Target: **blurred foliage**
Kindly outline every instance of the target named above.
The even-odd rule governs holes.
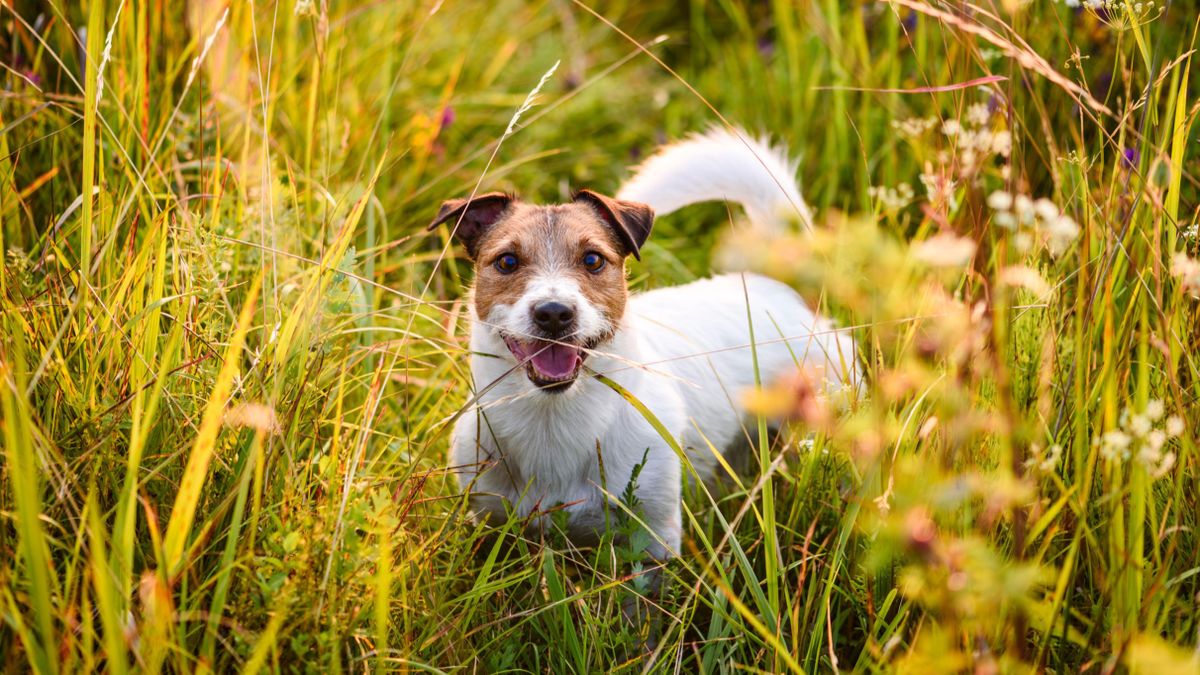
[[[664,671],[1197,672],[1200,499],[1197,399],[1197,79],[1191,71],[1196,4],[1004,2],[998,4],[693,0],[683,3],[470,2],[280,3],[57,1],[0,5],[0,327],[0,662],[5,670],[381,670]],[[859,339],[868,382],[858,400],[823,400],[802,377],[743,393],[755,408],[791,414],[760,466],[716,490],[689,486],[686,552],[659,571],[642,561],[631,519],[617,513],[614,538],[580,551],[557,533],[532,541],[517,522],[474,527],[444,463],[448,423],[468,400],[464,297],[470,264],[425,226],[444,198],[504,188],[535,200],[558,200],[584,185],[608,192],[656,145],[720,122],[714,114],[786,143],[798,157],[802,191],[820,215],[815,233],[765,242],[734,226],[727,204],[702,205],[661,219],[630,279],[635,289],[684,282],[722,266],[760,270],[787,281]],[[529,92],[556,61],[561,64],[509,136],[504,133]],[[662,576],[653,621],[629,622],[630,609],[648,610],[651,573]],[[774,505],[773,536],[764,536],[764,485]]]

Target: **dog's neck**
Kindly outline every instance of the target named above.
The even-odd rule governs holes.
[[[514,486],[522,486],[530,479],[549,480],[551,484],[566,484],[586,479],[595,451],[595,444],[615,422],[625,406],[623,399],[606,384],[595,378],[594,373],[610,376],[627,388],[634,387],[644,375],[637,365],[641,360],[637,334],[624,320],[612,337],[595,348],[587,360],[585,369],[566,391],[557,392],[543,391],[533,384],[511,354],[496,329],[474,322],[471,336],[471,368],[479,408],[487,422],[481,425],[480,434],[490,434],[499,450],[496,460],[503,460]]]

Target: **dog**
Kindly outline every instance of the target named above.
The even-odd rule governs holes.
[[[710,448],[727,451],[747,441],[742,393],[755,386],[754,360],[765,384],[803,369],[820,373],[827,388],[853,385],[857,373],[853,337],[817,317],[794,290],[780,282],[752,274],[728,274],[632,295],[627,291],[625,261],[638,258],[656,217],[692,203],[717,200],[741,203],[753,227],[768,235],[786,231],[793,221],[810,228],[812,219],[794,179],[795,167],[784,150],[734,130],[716,130],[664,147],[644,163],[614,197],[580,189],[567,204],[536,205],[502,192],[445,201],[429,229],[447,225],[474,263],[474,284],[468,296],[473,401],[455,422],[449,460],[478,520],[505,520],[513,510],[535,529],[548,526],[550,510],[565,509],[568,537],[574,542],[596,542],[632,477],[641,521],[652,536],[645,554],[662,561],[678,553],[683,529],[681,514],[683,460],[663,434],[677,442],[701,478],[711,476],[719,463]],[[651,414],[643,414],[626,396],[640,402]]]

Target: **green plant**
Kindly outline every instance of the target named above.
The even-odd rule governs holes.
[[[934,672],[979,671],[1196,672],[1200,509],[1197,398],[1197,187],[1193,5],[876,2],[576,2],[252,3],[59,1],[0,5],[0,249],[0,662],[6,670],[420,670]],[[696,481],[687,489],[685,554],[662,568],[661,623],[651,644],[624,617],[622,598],[644,581],[633,500],[613,512],[622,534],[582,551],[551,531],[543,541],[515,521],[476,527],[444,459],[449,423],[469,399],[463,294],[471,273],[449,242],[423,231],[442,199],[484,188],[513,188],[531,199],[562,200],[576,186],[613,191],[628,167],[660,142],[714,123],[714,110],[732,122],[776,135],[798,153],[803,191],[820,217],[816,234],[763,244],[729,234],[730,213],[719,203],[662,218],[629,279],[635,289],[688,281],[721,262],[787,279],[859,337],[870,391],[856,402],[802,400],[803,384],[764,382],[754,404],[811,413],[773,436],[755,419],[753,467],[716,490]]]

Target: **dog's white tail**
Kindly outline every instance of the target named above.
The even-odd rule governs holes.
[[[694,135],[682,141],[665,146],[639,166],[635,174],[620,188],[618,199],[642,202],[652,207],[659,216],[688,205],[706,201],[723,200],[742,204],[752,224],[768,232],[784,232],[790,222],[799,221],[804,229],[812,226],[811,214],[801,195],[795,180],[796,166],[784,147],[771,145],[740,130],[728,130],[717,127],[703,134]]]

